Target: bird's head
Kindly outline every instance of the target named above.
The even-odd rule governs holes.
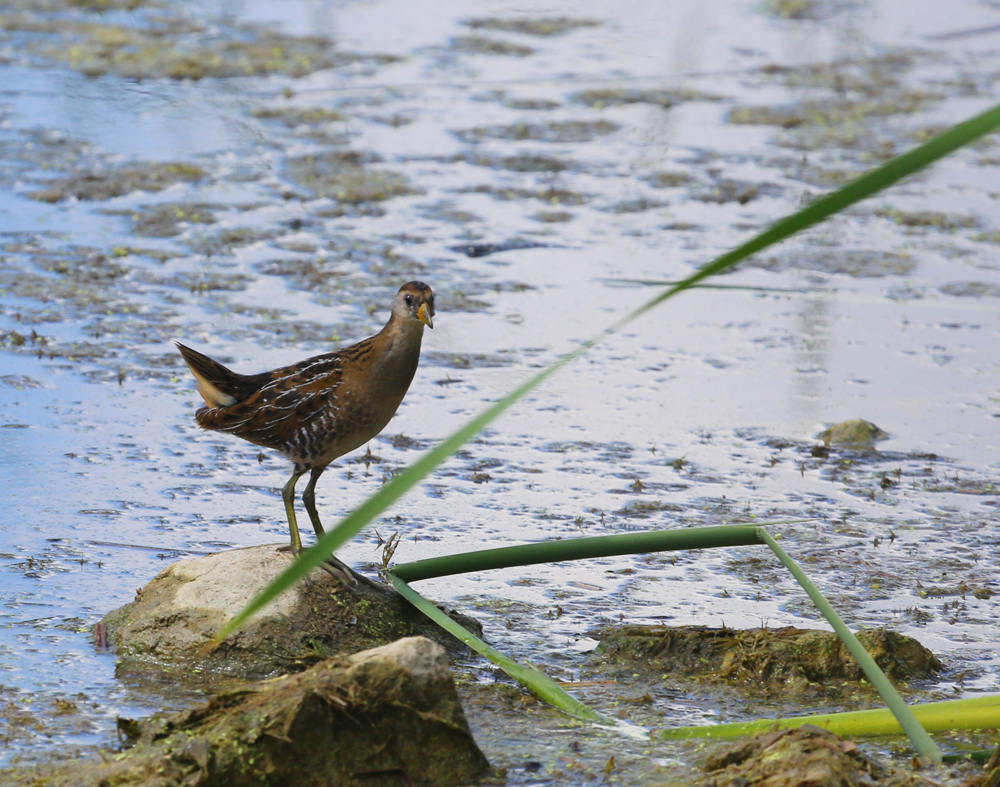
[[[399,319],[417,321],[433,329],[433,317],[435,313],[433,292],[429,286],[420,281],[411,281],[401,287],[393,303],[392,312]]]

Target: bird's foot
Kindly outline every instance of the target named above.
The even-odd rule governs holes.
[[[336,558],[331,556],[317,566],[331,575],[347,590],[355,591],[357,582],[355,578],[358,575],[351,569]]]
[[[345,588],[353,591],[356,587],[358,579],[368,581],[366,577],[358,574],[332,554],[317,566],[331,575]],[[278,552],[290,552],[297,556],[306,550],[290,544],[276,548]]]

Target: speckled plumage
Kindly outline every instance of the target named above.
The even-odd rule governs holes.
[[[315,481],[330,462],[375,437],[389,422],[407,391],[418,365],[424,324],[433,327],[434,297],[430,287],[420,282],[410,282],[401,287],[393,303],[391,318],[379,333],[349,347],[268,372],[250,375],[237,374],[210,358],[177,342],[178,348],[195,377],[206,404],[196,412],[196,420],[204,429],[229,433],[253,443],[279,451],[294,463],[293,476],[286,488],[285,501],[289,507],[288,489],[305,471],[313,473],[303,498],[318,535],[322,533],[312,500]],[[293,511],[288,510],[293,549],[300,548]]]

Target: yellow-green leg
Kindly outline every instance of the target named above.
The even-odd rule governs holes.
[[[294,506],[295,498],[294,498],[296,482],[303,473],[294,473],[282,489],[282,495],[285,507],[291,538],[291,542],[287,550],[296,554],[302,551],[302,544],[298,529]],[[281,550],[285,551],[286,547]]]
[[[309,516],[317,538],[322,538],[325,532],[315,506],[315,487],[317,482],[325,467],[320,468],[313,468],[310,474],[310,478],[304,491],[302,498],[305,508]]]
[[[312,468],[307,486],[302,495],[302,500],[315,532],[318,539],[323,537],[325,533],[315,505],[315,486],[321,474],[325,471],[325,466]],[[330,555],[322,567],[346,586],[354,585],[353,573],[349,567],[333,555]]]

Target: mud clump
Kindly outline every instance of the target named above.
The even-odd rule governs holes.
[[[562,172],[571,169],[580,169],[580,167],[570,162],[546,155],[534,154],[522,154],[511,156],[501,156],[473,155],[463,158],[473,165],[524,173]]]
[[[143,206],[135,211],[126,212],[133,224],[133,232],[139,236],[161,238],[179,236],[190,224],[210,224],[215,223],[214,211],[218,206],[200,203],[172,202]]]
[[[770,693],[806,693],[820,689],[857,688],[865,679],[863,671],[834,633],[793,628],[742,630],[705,628],[696,626],[666,627],[625,626],[596,632],[601,641],[596,653],[603,663],[626,663],[629,669],[648,668],[660,674],[736,684]],[[913,638],[879,628],[860,631],[858,638],[889,678],[898,683],[930,677],[942,669],[940,660]]]
[[[655,188],[676,188],[687,184],[692,181],[692,176],[686,173],[680,172],[656,172],[643,178],[649,185]]]
[[[93,284],[108,284],[128,274],[129,268],[120,264],[112,257],[98,251],[81,247],[62,251],[45,252],[33,255],[33,261],[40,269],[65,277],[69,281],[80,285]]]
[[[436,203],[420,208],[421,215],[425,218],[436,221],[458,224],[464,224],[483,221],[482,217],[469,211],[459,209],[452,200],[441,200]]]
[[[813,271],[829,274],[846,275],[855,278],[877,278],[907,275],[915,270],[916,262],[910,254],[878,250],[825,249],[816,250],[804,249],[794,252],[786,252],[779,255],[763,258],[754,257],[741,265],[776,272],[794,269]]]
[[[952,214],[933,211],[904,211],[886,208],[875,211],[875,215],[887,219],[900,226],[916,229],[935,229],[947,232],[952,232],[962,229],[972,229],[980,226],[981,221],[977,216]]]
[[[580,143],[590,141],[597,137],[612,134],[620,129],[619,124],[604,120],[595,121],[555,121],[548,123],[518,123],[509,125],[485,126],[453,131],[452,134],[461,141],[469,143],[479,143],[486,139],[498,139],[510,141],[523,141],[527,140],[557,143]]]
[[[980,298],[984,297],[995,298],[1000,298],[1000,285],[989,282],[953,282],[941,286],[939,290],[944,294],[956,297],[965,297]]]
[[[571,96],[571,100],[597,109],[638,103],[655,105],[666,109],[679,103],[698,100],[705,101],[715,101],[719,98],[689,90],[646,89],[632,88],[608,88],[582,91]]]
[[[881,763],[863,754],[854,743],[813,725],[803,725],[798,728],[764,732],[717,749],[703,764],[703,769],[709,772],[705,787],[796,787],[802,785],[817,787],[835,787],[841,785],[881,785],[885,787],[914,787],[928,783],[923,777]]]
[[[496,243],[483,243],[467,244],[449,247],[450,250],[462,253],[471,258],[476,258],[507,251],[547,247],[550,244],[519,238],[515,238],[507,241]]]
[[[233,249],[276,238],[280,233],[275,230],[259,229],[248,227],[229,227],[216,232],[206,232],[189,239],[186,244],[192,252],[207,256],[218,256],[232,254]],[[213,289],[234,289],[228,287]],[[220,278],[231,278],[224,276]]]
[[[574,219],[574,214],[566,211],[538,211],[529,217],[535,221],[543,223],[561,223],[568,222]]]
[[[727,117],[728,123],[742,125],[769,125],[789,129],[804,126],[810,126],[818,128],[849,127],[872,117],[885,117],[902,114],[912,114],[923,108],[927,103],[939,101],[942,96],[915,91],[900,93],[888,101],[876,100],[849,100],[831,99],[827,101],[804,102],[800,104],[774,107],[758,106],[744,106],[732,108]]]
[[[489,763],[476,745],[459,702],[443,648],[418,636],[341,659],[328,660],[301,674],[284,677],[215,696],[202,705],[184,711],[140,721],[118,718],[119,733],[132,747],[119,754],[96,761],[55,764],[7,773],[4,784],[91,787],[113,784],[125,787],[160,787],[202,784],[232,785],[291,784],[315,787],[400,783],[443,785],[476,783],[489,772]]]
[[[721,204],[736,202],[742,205],[754,200],[762,196],[778,196],[781,192],[781,188],[774,184],[762,183],[750,183],[729,179],[722,179],[698,191],[693,197],[703,202]]]
[[[647,518],[652,514],[666,511],[677,512],[681,512],[685,510],[683,506],[678,505],[657,500],[647,501],[638,500],[630,502],[614,513],[617,515],[632,518]]]
[[[547,37],[560,36],[579,28],[600,26],[600,22],[596,20],[587,18],[559,17],[513,18],[475,18],[464,21],[466,25],[475,30],[482,29],[518,33],[540,37]]]
[[[820,11],[824,4],[818,0],[766,0],[761,5],[761,10],[768,15],[783,19],[800,20],[816,20],[820,18]]]
[[[825,446],[837,446],[860,449],[872,449],[878,441],[888,439],[890,435],[873,423],[860,419],[855,419],[836,424],[819,433],[816,438],[823,441]]]
[[[623,214],[643,212],[666,207],[668,203],[661,201],[648,199],[644,197],[639,197],[631,199],[620,201],[606,207],[600,208],[602,211],[615,214]]]
[[[537,111],[547,111],[555,109],[561,105],[558,102],[546,99],[523,98],[519,99],[507,99],[502,103],[509,108],[518,110]]]
[[[398,172],[370,169],[367,165],[375,159],[355,151],[342,152],[336,151],[290,159],[287,164],[287,173],[291,180],[314,193],[318,197],[326,197],[348,204],[384,201],[395,197],[420,193],[419,189],[414,188],[406,176]]]
[[[479,193],[486,194],[497,200],[505,201],[535,199],[540,200],[550,205],[571,206],[579,206],[589,201],[590,195],[566,189],[562,189],[551,186],[533,189],[518,188],[506,186],[480,185],[481,186],[468,187],[457,189],[456,193]]]
[[[523,57],[534,54],[535,50],[530,47],[507,42],[482,36],[456,36],[451,41],[451,49],[456,52],[464,54],[475,54]]]
[[[337,51],[330,40],[319,36],[293,36],[271,30],[226,24],[206,26],[176,14],[163,16],[145,29],[134,26],[108,24],[102,20],[78,20],[55,17],[41,18],[33,14],[7,14],[0,17],[0,26],[8,30],[20,30],[50,37],[37,43],[31,48],[40,57],[63,63],[77,71],[91,77],[107,75],[136,79],[200,80],[207,77],[228,78],[278,74],[300,78],[319,70],[360,64],[369,69],[394,60],[392,56],[355,54]],[[65,39],[73,39],[73,46],[66,46]]]
[[[138,191],[158,192],[177,183],[193,183],[201,180],[207,175],[202,168],[192,164],[173,162],[166,162],[112,169],[103,173],[95,171],[48,182],[45,188],[28,192],[27,196],[39,201],[53,203],[74,197],[79,200],[101,201]]]
[[[305,125],[311,125],[334,122],[340,122],[348,120],[348,116],[339,111],[321,107],[310,108],[290,107],[280,108],[258,108],[251,111],[250,115],[258,119],[279,120],[287,127],[294,128]]]

